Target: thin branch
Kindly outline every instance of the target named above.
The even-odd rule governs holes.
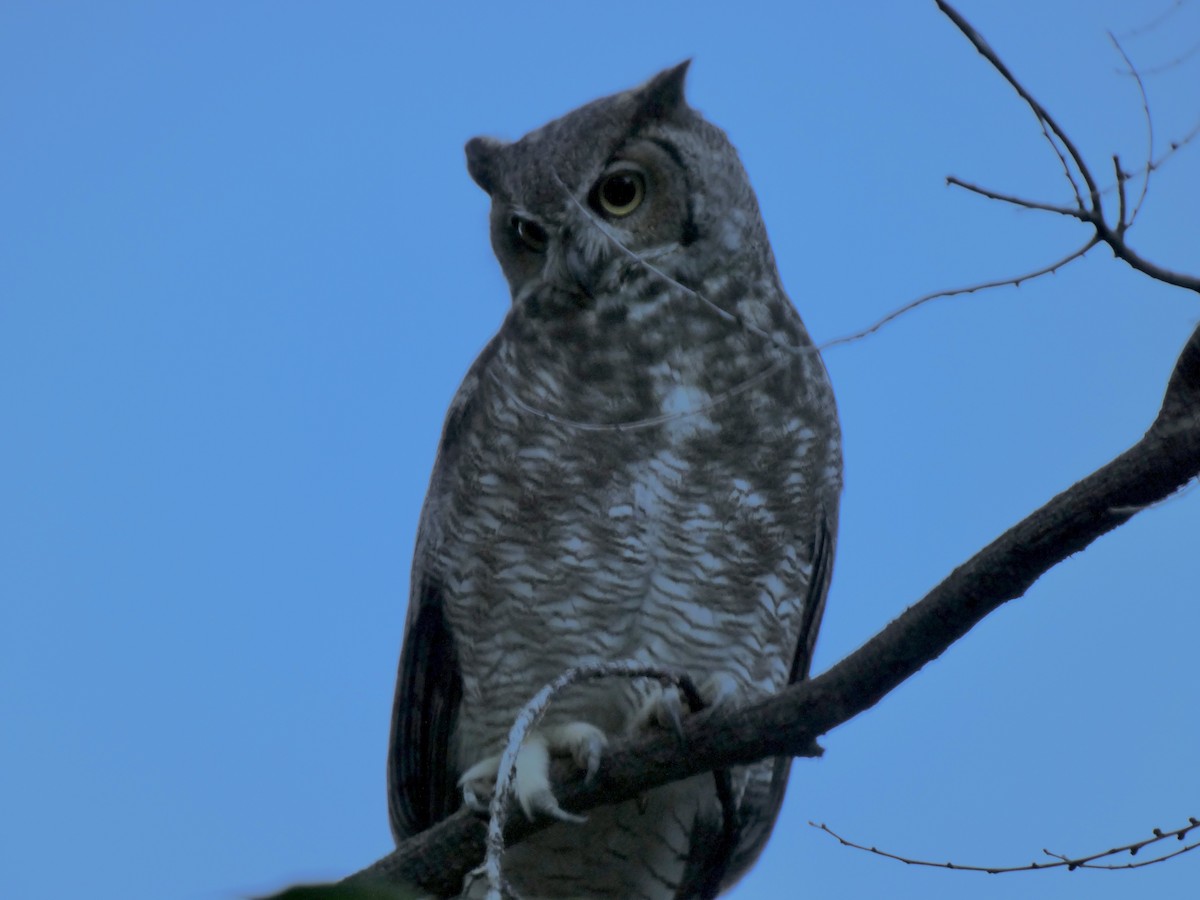
[[[1043,136],[1055,153],[1063,170],[1064,175],[1072,190],[1077,207],[1084,207],[1083,197],[1070,164],[1063,149],[1048,128],[1045,120],[1039,118],[1038,123]]]
[[[1171,141],[1168,145],[1168,149],[1161,154],[1158,158],[1149,162],[1145,167],[1145,172],[1147,176],[1161,168],[1173,156],[1179,151],[1183,149],[1200,134],[1200,120],[1181,138]],[[1118,190],[1118,186],[1115,181],[1101,189],[1101,193],[1106,196]]]
[[[860,844],[843,837],[823,823],[819,824],[810,821],[809,825],[832,836],[845,846],[910,865],[994,874],[1003,874],[1065,867],[1069,871],[1084,869],[1118,870],[1139,868],[1163,862],[1200,847],[1199,841],[1149,859],[1120,864],[1095,862],[1122,853],[1136,854],[1145,847],[1172,838],[1182,842],[1190,832],[1200,827],[1200,820],[1190,816],[1188,825],[1171,831],[1164,832],[1157,828],[1153,830],[1154,837],[1086,856],[1073,858],[1044,849],[1042,853],[1053,858],[1055,862],[1034,862],[1016,866],[987,866],[967,865],[950,862],[938,862],[906,857],[870,846]]]
[[[996,200],[1027,209],[1050,212],[1078,219],[1085,222],[1090,221],[1090,215],[1084,207],[1068,207],[1040,202],[1026,199],[996,191],[965,181],[954,176],[946,176],[946,182],[948,186],[955,186],[980,195],[986,198]]]
[[[612,744],[590,784],[564,765],[555,766],[555,794],[563,805],[577,811],[630,799],[655,787],[716,769],[809,752],[815,739],[865,711],[947,649],[999,606],[1023,594],[1043,573],[1133,517],[1131,512],[1161,501],[1200,474],[1200,331],[1197,327],[1184,348],[1169,381],[1161,410],[1147,433],[1132,448],[1053,499],[983,549],[859,649],[822,674],[748,706],[687,717],[681,735],[648,736]],[[392,853],[347,880],[358,883],[389,879],[418,884],[435,893],[452,894],[460,889],[463,876],[484,853],[485,827],[465,809],[406,841]],[[546,825],[517,819],[504,837],[510,845]]]
[[[1124,198],[1122,195],[1122,207],[1117,233],[1123,236],[1126,229],[1133,224],[1145,200],[1150,180],[1150,163],[1154,157],[1154,136],[1153,119],[1150,113],[1148,95],[1142,76],[1113,33],[1109,30],[1108,37],[1128,67],[1128,72],[1134,79],[1140,94],[1144,119],[1146,124],[1147,134],[1146,168],[1140,195],[1128,219],[1124,216]],[[1121,173],[1119,165],[1117,169],[1118,184],[1121,185]]]
[[[889,313],[871,325],[853,333],[827,341],[817,348],[822,351],[837,346],[857,341],[879,330],[888,323],[922,305],[936,299],[975,293],[980,291],[1007,286],[1017,287],[1025,282],[1048,274],[1052,274],[1069,263],[1084,256],[1088,251],[1099,243],[1099,238],[1093,237],[1086,244],[1060,259],[1048,265],[1021,275],[977,284],[965,287],[943,290],[924,295]]]
[[[1152,172],[1161,167],[1169,158],[1189,144],[1200,134],[1200,121],[1197,122],[1190,131],[1182,138],[1171,142],[1167,151],[1160,157],[1151,163],[1149,167]]]
[[[1125,185],[1127,178],[1121,167],[1118,154],[1114,154],[1112,158],[1119,199],[1118,212],[1118,220],[1117,235],[1123,239],[1127,227],[1132,224],[1132,219],[1127,221],[1126,217],[1127,211],[1127,199]],[[1144,183],[1148,183],[1148,177]]]
[[[1057,207],[1007,195],[964,182],[949,175],[947,182],[991,199],[1009,203],[1025,208],[1038,209],[1072,217],[1091,224],[1095,231],[1094,237],[1084,248],[1083,253],[1099,242],[1103,242],[1109,246],[1115,256],[1137,270],[1156,280],[1200,293],[1200,277],[1174,271],[1146,260],[1128,246],[1122,233],[1109,227],[1097,214],[1081,210],[1071,210],[1065,207]],[[882,324],[908,309],[903,308],[876,324]],[[840,339],[821,346],[828,346],[845,340]],[[1070,258],[1083,254],[1078,252]],[[870,333],[870,328],[863,333]]]
[[[718,317],[776,346],[787,353],[798,356],[812,352],[812,347],[791,345],[778,335],[764,330],[737,313],[723,308],[698,291],[684,284],[649,261],[645,253],[640,254],[628,247],[612,229],[581,202],[554,171],[555,180],[570,201],[592,226],[601,232],[622,254],[656,276],[666,284],[694,299]]]
[[[949,182],[985,196],[1027,208],[1040,209],[1074,217],[1086,222],[1094,228],[1096,237],[1108,245],[1115,256],[1137,270],[1157,280],[1200,293],[1200,277],[1174,271],[1146,260],[1128,246],[1124,238],[1128,224],[1123,218],[1115,229],[1109,226],[1104,216],[1099,190],[1079,151],[1050,115],[1013,75],[977,31],[945,0],[935,0],[938,7],[1026,102],[1040,122],[1044,122],[1063,143],[1089,186],[1090,207],[1081,201],[1076,210],[1047,205],[991,191],[950,178]],[[1123,190],[1123,175],[1118,168],[1118,191]],[[1178,147],[1172,144],[1172,153]]]
[[[708,402],[691,408],[624,422],[598,422],[574,420],[528,404],[505,385],[493,371],[492,378],[496,387],[507,395],[512,402],[526,413],[574,430],[600,432],[618,432],[644,429],[704,413],[716,408],[783,370],[794,356],[819,352],[810,342],[795,346],[758,327],[739,314],[724,309],[701,293],[682,283],[652,263],[650,253],[639,253],[628,247],[612,229],[583,204],[555,171],[554,178],[564,194],[577,209],[589,225],[597,230],[623,255],[657,277],[665,284],[694,299],[723,321],[755,335],[784,351],[788,356],[766,366],[757,373],[712,396]],[[666,255],[678,249],[678,245],[669,244],[656,250],[654,257]]]
[[[1155,66],[1147,67],[1141,70],[1144,77],[1157,76],[1187,63],[1200,52],[1200,40],[1187,49],[1168,61]],[[1124,74],[1120,69],[1118,73]]]
[[[1102,207],[1098,187],[1082,155],[1066,133],[1049,113],[1025,88],[1015,77],[982,36],[960,13],[944,0],[935,0],[938,7],[1008,83],[1026,103],[1039,121],[1045,124],[1063,145],[1083,178],[1088,189],[1092,210],[1098,215],[1102,215]]]
[[[1159,15],[1139,26],[1134,26],[1122,33],[1121,37],[1126,39],[1140,37],[1158,28],[1179,11],[1184,4],[1185,0],[1174,0],[1173,4]]]

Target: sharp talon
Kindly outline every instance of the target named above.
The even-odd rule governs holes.
[[[656,705],[656,720],[660,727],[669,728],[678,739],[682,740],[683,730],[681,715],[681,704],[679,694],[674,691],[669,691],[661,695]]]
[[[543,810],[543,813],[559,821],[576,824],[584,824],[588,821],[586,816],[571,813],[562,809],[556,802],[552,810]]]
[[[526,819],[532,822],[540,817],[579,824],[587,821],[586,817],[567,812],[560,807],[553,791],[549,776],[551,755],[563,755],[571,757],[577,769],[584,773],[587,780],[592,782],[598,771],[602,755],[607,744],[607,736],[598,728],[586,722],[571,722],[532,730],[525,738],[516,757],[513,790]],[[498,767],[498,756],[469,768],[463,780],[469,776],[494,778]]]
[[[607,744],[607,738],[600,730],[586,723],[578,722],[547,731],[550,747],[558,753],[569,753],[577,766],[585,775],[585,779],[588,783],[593,779],[598,769],[602,753]]]
[[[666,711],[669,723],[677,739],[682,741],[684,736],[682,723],[678,708],[675,704],[666,705]]]
[[[571,813],[562,809],[550,791],[543,791],[529,798],[529,803],[523,810],[530,821],[534,820],[535,814],[565,822],[580,824],[586,823],[587,817]]]
[[[657,704],[658,709],[657,714],[658,723],[662,727],[669,728],[675,735],[677,739],[682,740],[683,735],[682,716],[682,702],[679,691],[672,689],[663,693],[660,697]]]
[[[479,796],[471,786],[467,783],[462,789],[464,805],[471,811],[477,814],[490,814],[490,799],[486,801]]]
[[[726,673],[714,673],[706,679],[699,689],[705,708],[720,709],[726,708],[737,699],[739,692],[737,682]]]
[[[584,779],[585,784],[589,785],[593,782],[598,770],[599,761],[598,758],[593,760],[589,759],[587,768]]]

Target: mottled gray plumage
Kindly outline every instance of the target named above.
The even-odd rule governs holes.
[[[490,779],[516,711],[541,687],[567,668],[614,658],[688,671],[711,703],[740,703],[806,677],[830,576],[841,478],[840,440],[834,400],[822,362],[782,288],[752,188],[726,135],[689,107],[682,96],[686,64],[661,73],[642,87],[590,103],[513,143],[477,138],[467,144],[468,170],[492,198],[492,243],[512,290],[512,306],[500,330],[468,373],[449,410],[417,540],[389,755],[389,810],[398,841],[429,827],[463,802],[458,782]],[[505,875],[525,898],[662,898],[712,896],[746,871],[766,841],[782,799],[790,761],[780,759],[733,771],[739,831],[722,841],[722,813],[710,775],[651,791],[642,805],[632,802],[590,811],[588,824],[556,823],[506,854]],[[603,738],[663,726],[677,699],[654,682],[615,679],[569,687],[547,712],[539,737],[552,753],[573,753],[582,767],[602,751]],[[534,811],[551,809],[531,788],[523,798]]]

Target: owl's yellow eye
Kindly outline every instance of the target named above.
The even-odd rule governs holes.
[[[630,214],[639,207],[645,196],[645,180],[640,172],[626,169],[614,172],[603,177],[596,186],[594,193],[594,204],[606,215],[619,218]]]

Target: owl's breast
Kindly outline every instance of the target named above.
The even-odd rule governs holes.
[[[494,743],[506,732],[514,713],[536,690],[569,667],[605,660],[631,659],[696,673],[725,672],[752,691],[775,689],[785,681],[810,568],[803,547],[814,531],[819,444],[800,407],[786,406],[759,385],[724,398],[665,369],[641,372],[652,415],[622,427],[562,418],[534,405],[527,381],[522,397],[502,382],[482,383],[472,421],[458,437],[454,466],[441,477],[432,504],[441,537],[429,561],[436,569],[457,643],[464,684],[464,704],[477,740]],[[635,700],[624,688],[600,687],[576,692],[555,707],[564,719],[580,715],[607,730],[622,730]],[[557,393],[544,384],[546,398]]]

